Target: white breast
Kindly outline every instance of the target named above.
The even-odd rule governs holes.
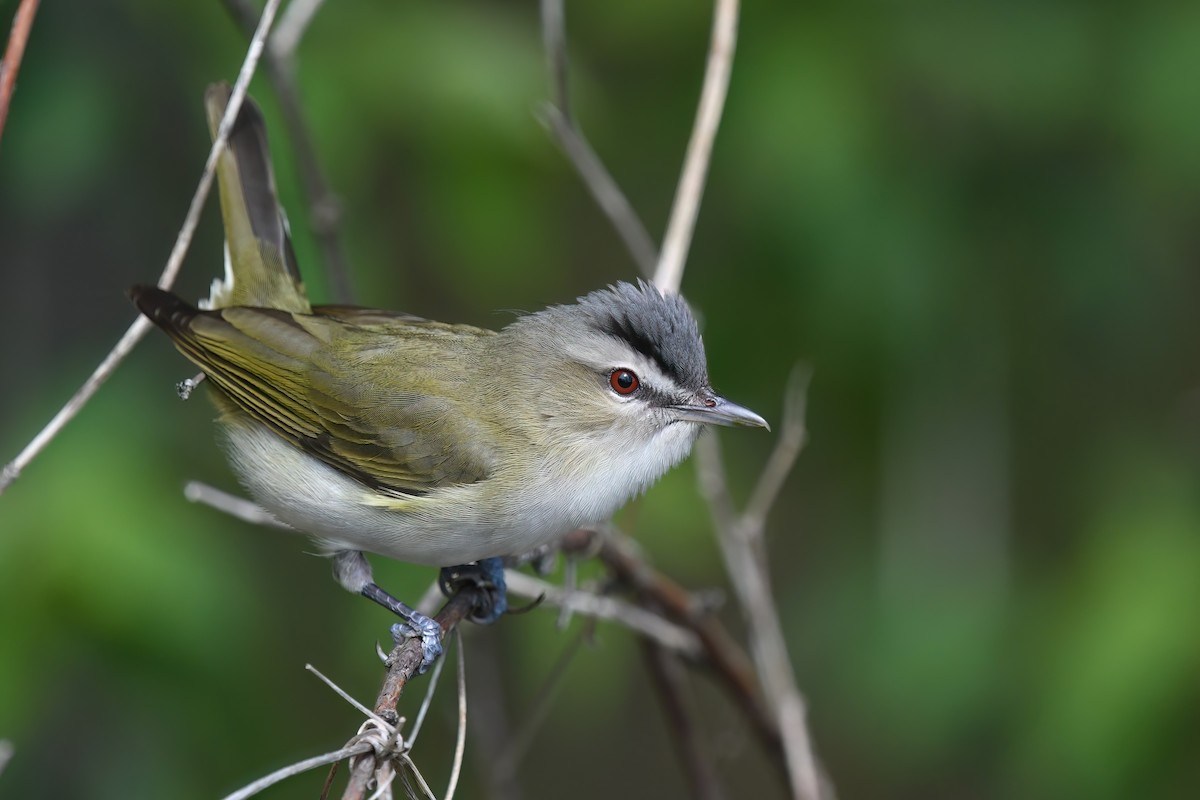
[[[360,550],[407,562],[436,566],[456,565],[490,557],[528,553],[581,526],[603,521],[687,455],[695,438],[695,426],[685,423],[668,426],[657,437],[637,448],[606,452],[602,449],[588,449],[573,463],[547,459],[534,475],[506,484],[494,479],[471,485],[439,489],[419,498],[399,499],[382,496],[287,442],[262,425],[246,418],[222,420],[229,459],[240,479],[258,503],[281,520],[316,539],[325,550]]]

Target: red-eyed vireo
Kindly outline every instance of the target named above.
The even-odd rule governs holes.
[[[767,426],[761,417],[720,397],[711,389],[698,327],[685,301],[645,283],[621,283],[517,319],[499,331],[432,321],[398,312],[343,306],[310,306],[303,288],[275,190],[262,114],[249,100],[243,106],[217,170],[226,240],[226,271],[200,309],[157,287],[133,287],[132,300],[208,376],[230,462],[255,501],[282,521],[311,536],[334,561],[335,576],[345,588],[375,600],[404,618],[403,633],[422,635],[426,666],[441,652],[439,627],[375,585],[364,552],[442,568],[444,583],[467,578],[484,583],[492,590],[487,608],[476,609],[476,620],[489,622],[505,610],[501,557],[526,554],[585,524],[601,522],[686,457],[704,424]],[[230,97],[227,86],[212,86],[205,98],[213,136]]]

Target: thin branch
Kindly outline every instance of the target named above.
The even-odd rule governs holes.
[[[785,393],[783,421],[778,442],[771,454],[747,503],[744,513],[748,524],[755,529],[762,529],[766,519],[807,440],[806,415],[807,397],[812,375],[811,367],[798,363],[792,370]]]
[[[569,71],[566,44],[564,0],[541,0],[540,6],[543,47],[546,56],[548,77],[553,95],[552,102],[567,121],[572,118],[570,106],[568,86]]]
[[[321,250],[331,293],[337,303],[349,303],[353,294],[348,266],[340,240],[341,205],[325,178],[302,108],[292,57],[296,41],[285,47],[279,42],[285,20],[306,26],[322,1],[317,0],[310,10],[302,7],[305,3],[294,1],[289,5],[276,32],[271,37],[265,56],[267,74],[275,90],[293,148],[308,209],[310,228]],[[227,9],[248,36],[253,33],[256,16],[250,0],[224,0]],[[304,32],[303,27],[290,31],[289,35],[300,36]],[[309,13],[305,19],[295,19],[299,5],[299,13]]]
[[[3,59],[0,63],[0,138],[3,133],[24,52],[40,0],[21,0],[15,15]]]
[[[753,514],[743,513],[730,524],[714,513],[720,547],[747,623],[749,644],[767,704],[777,723],[793,796],[802,800],[817,800],[823,796],[821,773],[814,754],[806,720],[806,704],[797,687],[778,613],[771,591],[763,541],[765,515],[804,441],[803,400],[797,396],[806,393],[807,381],[802,371],[796,371],[789,386],[787,431],[782,435],[754,493],[758,507]],[[714,508],[728,502],[718,442],[715,437],[706,437],[697,446],[699,482],[702,492]]]
[[[189,481],[184,488],[184,495],[187,500],[208,506],[248,523],[262,525],[292,531],[296,530],[275,517],[260,506],[249,500],[239,497],[198,481]]]
[[[456,638],[458,690],[458,728],[452,768],[444,800],[452,800],[454,796],[459,780],[465,751],[465,741],[467,725],[467,701],[465,667],[465,659],[461,631],[457,629],[453,632]]]
[[[587,619],[578,632],[564,648],[539,689],[532,705],[532,709],[495,760],[494,773],[497,781],[502,783],[512,781],[520,763],[529,752],[535,736],[548,715],[558,691],[563,684],[568,667],[578,653],[582,645],[591,638],[596,624],[594,619]]]
[[[667,649],[693,659],[699,657],[701,651],[698,638],[689,630],[666,620],[650,611],[617,599],[588,592],[567,590],[520,572],[506,570],[506,580],[509,592],[515,595],[542,599],[545,604],[565,609],[593,618],[614,621]]]
[[[395,645],[387,660],[388,669],[374,708],[374,714],[390,722],[398,720],[396,708],[400,695],[423,661],[421,637],[413,637]],[[367,790],[372,780],[378,780],[382,788],[384,781],[378,778],[390,759],[389,755],[372,752],[362,756],[358,762],[352,765],[350,778],[342,800],[361,800],[367,796]],[[479,589],[469,585],[465,586],[452,595],[433,619],[441,626],[443,639],[470,614],[477,602]],[[405,752],[399,757],[416,777],[426,794],[433,796],[427,784]]]
[[[768,751],[782,760],[783,751],[777,719],[772,711],[764,702],[753,665],[717,617],[710,613],[677,583],[653,569],[630,551],[630,547],[619,536],[597,536],[600,542],[598,556],[618,580],[665,612],[670,617],[696,634],[703,649],[704,661],[748,718]]]
[[[313,674],[349,704],[365,716],[381,726],[390,729],[392,725],[376,715],[363,705],[311,664],[306,664],[305,669]]]
[[[445,658],[440,658],[434,663],[432,673],[426,684],[426,690],[410,733],[406,740],[410,750],[416,743],[435,694],[437,685],[443,671],[445,663]]]
[[[2,774],[14,755],[14,747],[11,741],[4,739],[0,739],[0,774]]]
[[[693,128],[653,282],[663,291],[678,292],[703,192],[713,144],[722,113],[728,87],[736,41],[739,6],[738,0],[716,0],[711,43],[695,124]]]
[[[293,57],[301,39],[315,16],[323,4],[325,0],[292,0],[282,15],[271,40],[270,46],[285,60]]]
[[[353,745],[335,751],[307,759],[285,767],[259,779],[233,793],[226,796],[223,800],[245,800],[277,783],[309,770],[356,756],[371,752],[372,748],[369,742],[361,741]]]
[[[722,800],[726,795],[721,787],[711,758],[705,751],[700,733],[687,705],[684,668],[677,656],[643,637],[640,644],[669,725],[674,732],[689,788],[689,796],[701,800]]]
[[[241,106],[250,80],[262,55],[265,39],[281,0],[267,0],[257,29],[251,41],[200,179],[174,246],[158,282],[159,288],[169,288],[175,280],[191,242],[206,198],[211,188],[218,158],[224,148],[231,128]],[[152,323],[140,315],[83,385],[68,402],[0,474],[0,495],[4,492],[29,464],[85,405],[150,328]]]
[[[653,275],[658,256],[656,245],[627,199],[591,147],[570,113],[568,92],[563,0],[541,0],[543,38],[554,99],[543,106],[542,119],[554,139],[580,176],[593,198],[613,225],[640,271],[648,278]]]
[[[375,713],[386,719],[395,719],[397,702],[407,683],[416,673],[423,660],[421,637],[413,637],[396,645],[388,656],[388,672],[376,702]],[[434,618],[443,630],[443,638],[469,615],[476,604],[477,590],[472,585],[464,585],[463,589],[456,592],[445,604]]]

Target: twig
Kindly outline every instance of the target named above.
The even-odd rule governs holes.
[[[519,596],[544,598],[544,603],[573,611],[589,617],[616,621],[633,631],[667,649],[693,659],[699,657],[701,651],[699,641],[695,634],[685,628],[668,621],[650,611],[617,599],[582,591],[570,591],[520,572],[506,570],[506,579],[509,592]]]
[[[0,775],[4,772],[5,768],[12,758],[14,753],[14,747],[11,741],[4,739],[0,739]]]
[[[271,39],[270,46],[277,51],[282,58],[289,59],[293,57],[301,39],[315,16],[323,4],[325,0],[292,0],[281,16],[280,21]]]
[[[599,557],[615,577],[636,593],[642,595],[677,622],[691,629],[698,637],[704,652],[704,660],[749,719],[768,751],[782,759],[783,752],[777,718],[764,702],[754,668],[738,644],[715,616],[702,610],[691,595],[674,581],[656,571],[632,553],[619,536],[600,536]]]
[[[396,706],[403,689],[415,674],[423,659],[421,637],[413,637],[397,644],[387,658],[388,669],[374,708],[374,714],[391,723],[397,720]],[[360,800],[368,796],[366,792],[372,780],[377,780],[390,758],[372,752],[363,755],[352,767],[349,781],[342,800]],[[445,604],[434,618],[443,631],[443,638],[469,615],[477,602],[479,589],[465,584]],[[434,794],[405,752],[399,757],[417,779],[424,792],[432,798]],[[381,788],[385,781],[380,779]]]
[[[338,303],[349,303],[353,295],[348,266],[340,241],[341,205],[326,181],[302,108],[292,58],[298,39],[285,47],[279,42],[284,22],[306,26],[322,1],[316,0],[311,9],[304,8],[301,2],[292,2],[285,11],[279,27],[272,36],[265,55],[267,73],[275,90],[293,148],[309,213],[310,228],[320,247],[332,295]],[[248,0],[224,0],[227,9],[248,36],[254,31],[255,12]],[[289,30],[289,36],[301,36],[305,27]],[[297,13],[307,13],[308,17],[296,19]]]
[[[461,772],[465,749],[465,741],[467,725],[467,702],[465,668],[465,659],[461,631],[457,629],[453,632],[456,638],[458,690],[458,728],[452,768],[444,800],[452,800],[456,790]]]
[[[15,15],[3,59],[0,63],[0,138],[3,133],[24,52],[40,0],[21,0]]]
[[[822,797],[822,780],[805,719],[806,704],[796,685],[778,613],[772,597],[767,566],[762,554],[766,512],[800,451],[805,437],[802,396],[807,390],[806,372],[797,368],[790,383],[783,433],[753,493],[754,513],[745,512],[730,522],[718,513],[714,513],[720,546],[747,623],[749,644],[768,707],[774,709],[793,796],[805,800],[817,800]],[[698,475],[703,493],[714,509],[729,504],[718,443],[715,437],[706,437],[698,445]]]
[[[407,740],[409,748],[415,746],[432,701],[445,664],[445,658],[440,658],[434,663],[432,672],[426,683],[426,690],[413,725]]]
[[[423,659],[420,637],[413,637],[396,645],[388,656],[388,671],[375,706],[375,713],[386,719],[394,719],[399,697],[408,682],[416,673]],[[434,618],[443,630],[443,637],[465,619],[476,604],[477,590],[472,586],[467,585],[449,599]]]
[[[288,766],[261,778],[231,794],[227,795],[223,800],[245,800],[277,783],[304,772],[327,764],[336,763],[345,759],[371,752],[372,748],[370,742],[360,741],[354,745],[308,759]]]
[[[653,282],[664,291],[678,292],[692,237],[716,133],[720,122],[729,81],[736,40],[739,0],[716,0],[710,49],[695,123],[692,131]]]
[[[614,227],[641,272],[648,278],[653,275],[658,254],[653,240],[625,196],[593,150],[571,115],[567,85],[567,68],[563,0],[541,0],[543,38],[553,98],[543,106],[542,119],[549,129],[554,139],[579,174],[585,185]]]
[[[285,530],[294,531],[295,529],[279,520],[264,509],[253,502],[226,492],[198,481],[189,481],[184,488],[184,495],[187,500],[205,505],[249,523],[279,528]]]
[[[685,698],[685,676],[683,666],[676,655],[643,637],[641,647],[669,725],[674,730],[680,759],[684,766],[689,788],[688,796],[702,800],[721,800],[726,796],[721,788],[711,758],[705,753],[702,741]]]
[[[548,715],[553,701],[562,685],[569,665],[579,651],[584,642],[589,640],[594,632],[595,619],[587,619],[579,631],[564,648],[539,689],[532,705],[532,709],[495,760],[494,771],[497,782],[505,783],[512,780],[520,763],[528,753],[536,734]]]
[[[177,239],[158,282],[159,287],[168,288],[173,284],[192,239],[203,206],[211,187],[218,158],[224,148],[231,128],[244,99],[248,85],[263,51],[263,44],[281,0],[267,0],[257,28],[249,46],[226,109]],[[68,402],[0,474],[0,495],[4,492],[28,465],[86,404],[152,325],[140,315],[83,385]]]
[[[374,721],[381,726],[387,727],[391,727],[390,723],[377,716],[311,664],[306,664],[305,669],[313,674],[349,704],[365,716]]]

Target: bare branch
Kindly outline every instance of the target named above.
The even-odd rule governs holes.
[[[279,27],[272,36],[265,55],[267,73],[275,90],[294,151],[303,190],[307,202],[310,228],[321,250],[330,290],[337,303],[349,303],[353,294],[348,265],[340,240],[341,204],[326,181],[302,108],[292,57],[295,43],[286,48],[279,44],[284,22],[289,20],[306,26],[322,1],[310,2],[311,10],[306,8],[304,0],[294,0],[285,11]],[[226,7],[248,36],[254,32],[256,14],[249,0],[224,0]],[[297,37],[303,34],[303,27],[288,33]],[[308,18],[295,19],[298,13],[308,13]]]
[[[528,752],[535,736],[548,714],[554,698],[561,687],[568,667],[585,641],[589,640],[594,632],[595,619],[588,619],[567,645],[557,659],[535,697],[531,710],[515,735],[511,738],[495,760],[494,769],[495,780],[500,783],[510,782],[516,774],[517,768]]]
[[[409,748],[415,746],[424,722],[436,691],[437,686],[444,668],[445,658],[440,658],[434,663],[432,672],[426,683],[426,690],[410,733],[407,739]]]
[[[716,0],[711,42],[696,120],[693,129],[653,282],[663,291],[678,292],[702,196],[713,144],[722,113],[729,81],[735,47],[739,6],[738,0]]]
[[[705,751],[701,736],[686,702],[685,675],[683,666],[676,655],[643,638],[640,643],[669,725],[673,729],[690,790],[688,796],[702,800],[720,800],[726,796],[721,787],[711,758]]]
[[[509,592],[516,595],[536,598],[541,596],[546,604],[566,609],[594,618],[614,621],[667,649],[694,659],[701,653],[698,638],[690,631],[672,623],[649,611],[617,599],[582,591],[570,591],[520,572],[506,570],[506,580]]]
[[[193,237],[201,211],[211,187],[218,158],[224,148],[231,128],[244,99],[248,85],[263,51],[264,41],[281,0],[267,0],[257,29],[251,41],[198,184],[177,238],[157,285],[165,290],[173,284]],[[140,315],[84,384],[21,453],[0,472],[0,495],[4,492],[28,465],[85,405],[152,325]]]
[[[460,776],[465,750],[465,740],[467,725],[467,700],[465,670],[465,659],[461,631],[455,629],[454,634],[456,638],[458,690],[458,717],[459,721],[452,770],[444,800],[453,800]]]
[[[257,794],[275,784],[306,771],[329,764],[336,763],[345,759],[370,752],[372,748],[369,742],[361,741],[353,745],[328,753],[310,758],[285,767],[259,779],[233,793],[226,796],[223,800],[243,800]]]
[[[543,39],[554,100],[544,105],[542,117],[554,139],[582,179],[593,198],[613,225],[640,271],[648,278],[654,274],[655,263],[658,259],[657,247],[625,196],[593,150],[571,115],[567,85],[567,63],[563,0],[541,0]]]
[[[812,375],[811,367],[798,363],[792,370],[785,393],[783,421],[778,442],[762,472],[744,512],[748,526],[761,530],[768,512],[774,504],[806,441],[807,432],[805,419],[808,389]]]
[[[16,83],[25,48],[40,0],[21,0],[14,19],[3,59],[0,63],[0,136],[2,136]]]
[[[705,664],[711,668],[720,682],[744,711],[767,749],[782,761],[782,746],[777,720],[773,712],[764,702],[753,665],[720,621],[676,582],[656,571],[635,555],[620,536],[596,536],[600,541],[598,556],[619,581],[636,593],[645,597],[678,623],[692,630],[698,637],[705,656]],[[592,543],[584,543],[583,547],[591,547]]]
[[[797,369],[789,385],[788,412],[784,431],[754,493],[755,510],[729,520],[726,513],[716,510],[729,504],[724,485],[719,446],[715,437],[707,437],[697,444],[701,490],[712,508],[720,546],[747,623],[749,644],[766,702],[777,723],[793,796],[805,800],[817,800],[822,797],[822,780],[805,720],[806,704],[796,685],[778,613],[772,596],[764,553],[763,534],[765,516],[804,441],[803,398],[807,385],[807,372]]]
[[[423,660],[420,637],[414,637],[396,645],[388,656],[388,672],[376,702],[375,713],[386,719],[394,718],[398,700],[409,680],[415,675]],[[467,583],[449,599],[434,618],[443,630],[443,638],[469,615],[476,604],[478,590]]]
[[[270,46],[281,58],[288,59],[293,57],[299,43],[311,22],[323,4],[325,0],[292,0],[281,16],[275,32],[271,38]]]
[[[564,0],[541,0],[540,5],[543,46],[546,55],[548,76],[552,90],[553,97],[552,102],[566,120],[571,120],[568,86],[569,69],[566,48],[565,19]]]
[[[184,495],[187,500],[208,506],[248,523],[274,527],[284,530],[294,531],[295,529],[278,519],[261,507],[249,500],[228,493],[198,481],[189,481],[184,488]]]

